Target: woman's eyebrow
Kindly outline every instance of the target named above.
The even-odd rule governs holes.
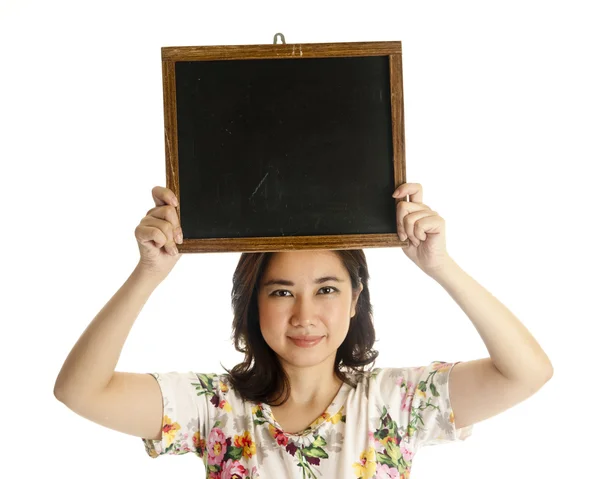
[[[275,278],[277,279],[272,279],[264,282],[263,287],[277,284],[287,286],[296,286],[292,281],[283,279]],[[335,281],[340,283],[345,281],[335,276],[323,276],[325,277],[318,278],[314,280],[314,284],[320,284],[329,281]]]

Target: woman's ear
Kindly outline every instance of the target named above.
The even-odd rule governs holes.
[[[360,288],[358,292],[353,292],[353,298],[351,308],[351,318],[355,317],[356,311],[356,307],[360,294],[363,289],[363,285],[361,281],[360,286]]]

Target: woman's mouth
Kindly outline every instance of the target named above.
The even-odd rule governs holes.
[[[309,339],[309,340],[298,338],[292,338],[288,337],[296,346],[304,348],[309,348],[314,346],[318,344],[323,338],[324,337],[319,337],[315,339]]]

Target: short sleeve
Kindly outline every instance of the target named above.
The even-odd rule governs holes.
[[[435,360],[426,367],[417,368],[411,372],[414,379],[414,394],[411,405],[411,417],[417,418],[415,433],[415,443],[417,448],[430,445],[443,444],[459,440],[463,441],[472,434],[473,425],[456,430],[453,411],[450,400],[449,389],[450,374],[454,366],[460,362],[450,363]]]
[[[163,406],[162,439],[158,440],[142,439],[148,456],[155,458],[164,454],[180,455],[192,452],[202,458],[206,451],[206,433],[214,406],[214,400],[218,401],[218,376],[214,374],[204,374],[189,372],[150,373],[157,381],[162,394]]]
[[[426,366],[407,368],[386,368],[381,371],[378,381],[383,400],[393,417],[397,419],[399,427],[404,431],[405,439],[411,442],[415,451],[421,447],[429,445],[443,444],[459,440],[464,440],[471,435],[473,425],[456,430],[449,394],[449,383],[450,373],[453,367],[460,362],[450,363],[439,361],[435,361]]]

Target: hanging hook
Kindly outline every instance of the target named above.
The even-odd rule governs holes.
[[[281,33],[276,33],[274,37],[273,44],[277,44],[277,37],[280,36],[282,41],[282,44],[286,44],[285,38],[283,34]]]

